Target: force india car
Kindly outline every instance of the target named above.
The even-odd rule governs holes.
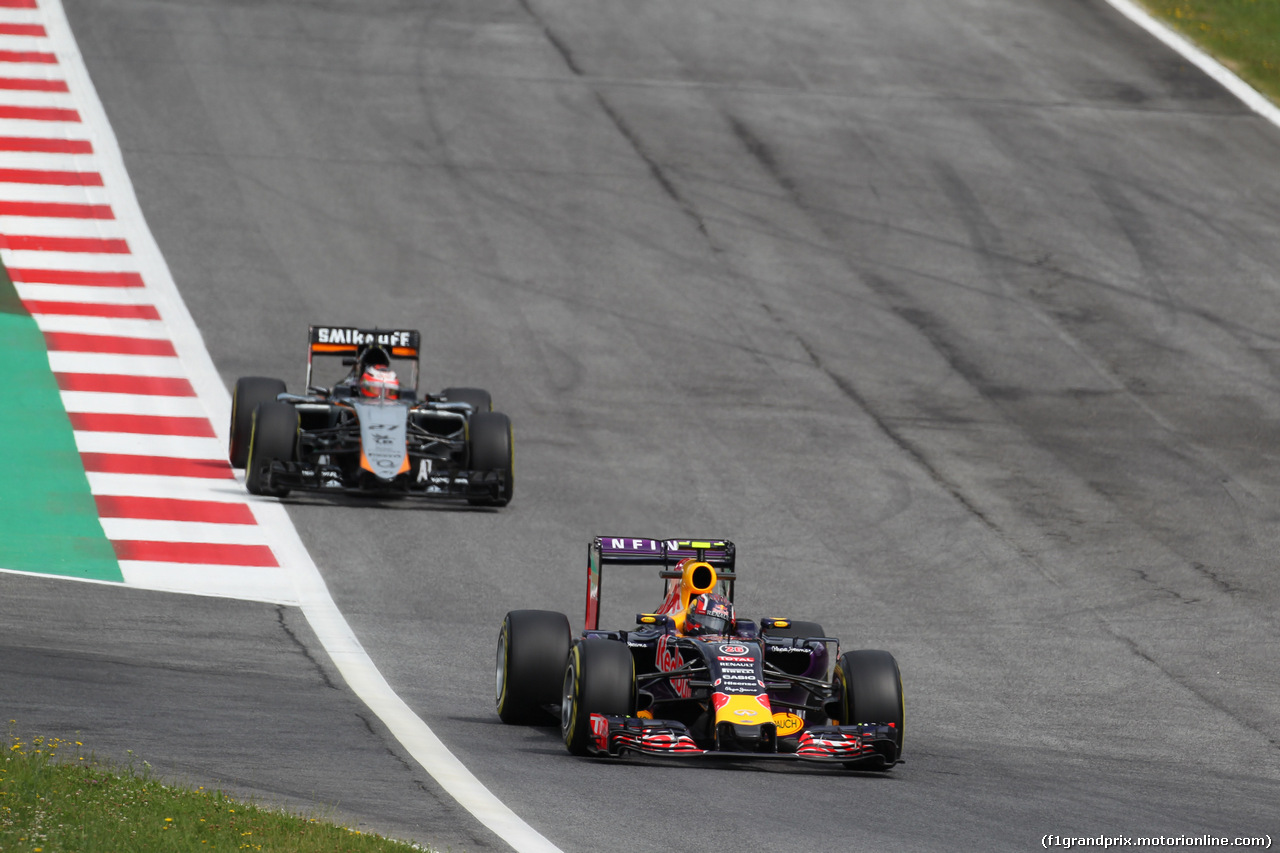
[[[589,545],[585,630],[573,639],[565,615],[543,610],[515,610],[506,615],[497,641],[496,702],[499,718],[507,724],[536,724],[558,718],[568,751],[577,755],[618,756],[630,753],[654,756],[793,760],[840,765],[857,770],[886,770],[900,762],[904,730],[904,707],[899,667],[890,652],[876,650],[842,651],[818,624],[771,617],[757,622],[739,618],[727,634],[689,636],[679,626],[692,598],[713,594],[732,600],[736,572],[733,542],[599,537]],[[656,612],[638,614],[636,629],[600,630],[599,619],[604,568],[657,566],[665,595]]]
[[[305,394],[290,394],[280,379],[247,376],[236,381],[232,405],[229,454],[232,467],[245,468],[245,483],[250,494],[283,497],[293,490],[464,499],[473,505],[506,506],[513,494],[513,444],[511,424],[506,415],[493,411],[489,392],[476,388],[446,388],[440,394],[417,396],[420,332],[331,326],[310,326]],[[313,369],[319,362],[338,363],[349,371],[331,387],[313,386]],[[381,376],[385,370],[394,370],[397,378],[373,398],[360,380],[370,370]]]

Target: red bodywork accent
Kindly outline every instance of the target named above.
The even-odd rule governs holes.
[[[668,642],[670,635],[663,635],[658,637],[655,655],[655,663],[661,671],[670,672],[677,670],[685,665],[685,661],[677,648]],[[690,698],[693,694],[687,678],[670,679],[670,684],[677,694],[684,698]]]

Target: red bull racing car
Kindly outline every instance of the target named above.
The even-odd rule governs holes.
[[[508,612],[499,633],[496,663],[496,706],[501,721],[511,724],[536,724],[558,719],[565,744],[572,754],[604,756],[639,755],[787,760],[834,764],[857,770],[887,770],[901,761],[904,729],[904,705],[899,667],[891,654],[880,650],[842,651],[818,624],[773,617],[754,622],[734,613],[735,546],[727,540],[665,540],[598,536],[589,546],[585,628],[575,639],[563,614],[536,609]],[[633,630],[602,630],[599,626],[603,572],[611,567],[656,567],[665,587],[662,602],[654,612],[638,614]]]
[[[493,409],[489,392],[476,388],[447,388],[438,394],[418,395],[419,331],[310,326],[305,394],[290,394],[280,379],[244,376],[234,385],[229,452],[232,467],[244,468],[246,489],[253,494],[282,497],[294,490],[465,500],[474,505],[506,506],[513,494],[513,441],[510,419]],[[329,388],[313,385],[313,363],[340,359],[346,374]]]

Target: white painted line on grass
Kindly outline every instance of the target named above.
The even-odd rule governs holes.
[[[1131,0],[1107,0],[1107,2],[1132,21],[1182,56],[1228,90],[1251,109],[1280,128],[1280,110],[1277,106],[1219,62],[1172,28],[1158,20]]]

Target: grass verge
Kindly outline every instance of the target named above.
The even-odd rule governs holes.
[[[1195,42],[1256,89],[1275,101],[1280,102],[1280,3],[1275,0],[1138,0],[1152,13]]]
[[[279,853],[404,853],[428,849],[347,828],[315,817],[302,817],[236,800],[221,793],[166,785],[151,777],[149,766],[108,767],[87,755],[81,742],[37,737],[25,741],[16,735],[11,721],[8,741],[0,758],[0,849],[9,853],[187,853],[191,851],[275,851]]]

